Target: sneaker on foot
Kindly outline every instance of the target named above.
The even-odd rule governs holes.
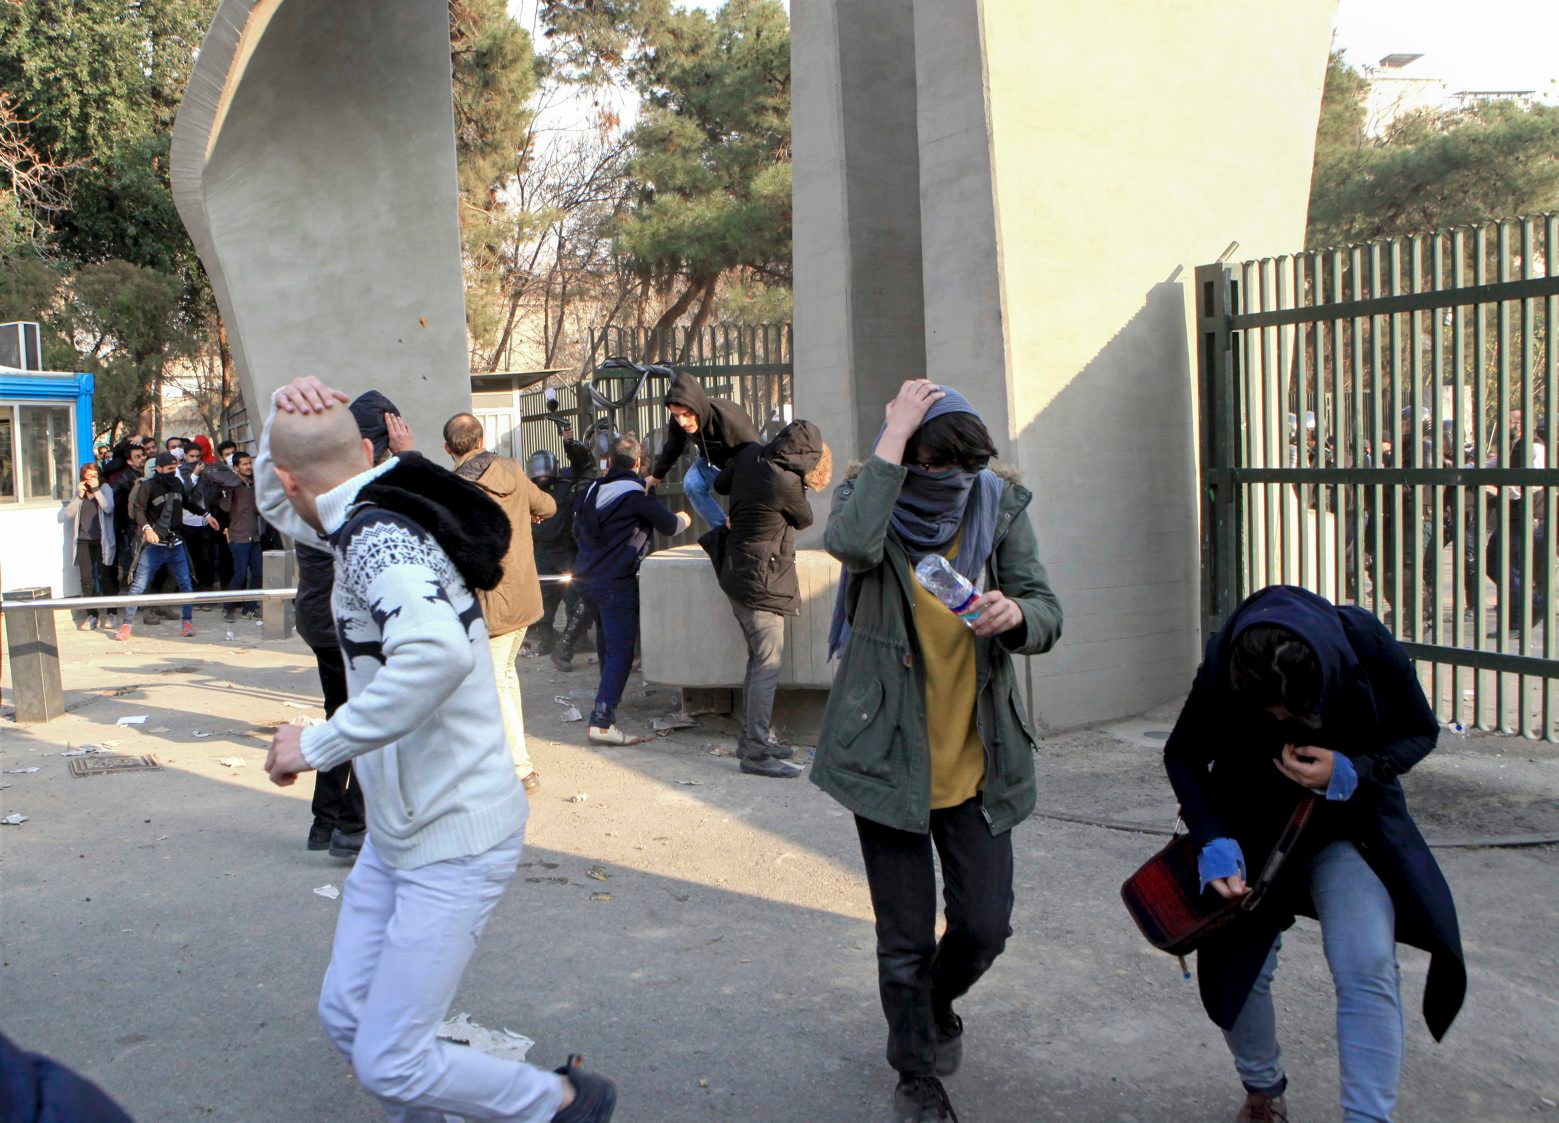
[[[348,833],[335,828],[331,833],[329,845],[329,852],[332,857],[355,862],[361,851],[366,835],[366,830]]]
[[[310,851],[324,851],[330,848],[333,829],[329,826],[316,823],[309,830],[306,847]]]
[[[572,661],[572,653],[560,647],[554,647],[550,653],[550,657],[553,664],[559,671],[571,672],[573,668]]]
[[[775,758],[771,753],[762,756],[741,758],[739,766],[742,773],[773,778],[797,778],[805,771],[799,765]]]
[[[963,1028],[961,1018],[950,1009],[946,1013],[935,1015],[936,1032],[935,1063],[936,1072],[939,1077],[954,1075],[960,1066],[963,1046],[962,1039]]]
[[[554,1071],[573,1084],[576,1099],[553,1117],[553,1123],[608,1123],[615,1110],[616,1092],[614,1083],[606,1077],[583,1070],[581,1056],[571,1054],[566,1063]]]
[[[222,616],[223,622],[234,622],[236,614],[234,609],[230,607],[223,610]]]
[[[112,633],[111,638],[117,641],[127,641],[131,639],[132,631],[132,626],[127,623],[122,625]]]
[[[185,619],[181,626],[181,635],[184,637],[193,637],[196,633],[191,621]]]
[[[1286,1106],[1284,1098],[1259,1092],[1248,1092],[1245,1102],[1235,1119],[1235,1123],[1287,1123]]]
[[[603,727],[594,725],[588,726],[587,737],[591,743],[620,746],[636,744],[638,739],[625,734],[616,724]]]
[[[902,1076],[895,1091],[895,1103],[898,1119],[903,1123],[939,1123],[944,1120],[956,1123],[957,1119],[946,1090],[939,1079],[934,1076]]]

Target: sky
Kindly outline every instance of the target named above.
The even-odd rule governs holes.
[[[1339,0],[1334,41],[1354,68],[1375,64],[1382,56],[1397,52],[1422,53],[1425,57],[1413,66],[1418,75],[1444,78],[1454,90],[1531,89],[1559,98],[1559,0],[1393,0]]]

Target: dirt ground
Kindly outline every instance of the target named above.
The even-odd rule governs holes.
[[[199,613],[199,637],[181,641],[167,625],[118,646],[59,617],[70,713],[41,727],[0,721],[0,813],[29,816],[20,826],[0,826],[0,1028],[20,1044],[56,1057],[98,1081],[139,1120],[364,1121],[382,1117],[323,1038],[313,1011],[337,906],[315,888],[341,885],[349,867],[303,848],[310,784],[277,790],[260,771],[270,728],[297,715],[321,715],[313,661],[299,641],[260,644],[254,629]],[[532,804],[525,863],[489,926],[452,1011],[533,1037],[532,1060],[553,1066],[574,1050],[619,1081],[622,1121],[878,1121],[892,1117],[869,909],[850,816],[806,781],[769,781],[737,773],[731,720],[714,718],[632,749],[591,749],[557,697],[588,711],[595,668],[559,675],[545,659],[521,661],[531,750],[544,781]],[[1173,961],[1143,943],[1118,902],[1118,884],[1168,833],[1174,803],[1157,758],[1174,706],[1126,723],[1047,736],[1040,756],[1041,812],[1016,832],[1018,908],[1008,952],[959,1007],[967,1028],[965,1065],[948,1087],[964,1121],[1162,1121],[1231,1119],[1241,1096],[1223,1045]],[[1400,1120],[1559,1120],[1559,936],[1559,847],[1453,846],[1436,851],[1458,899],[1472,980],[1467,1004],[1444,1044],[1433,1044],[1418,1017],[1426,957],[1401,951],[1408,1040]],[[1459,843],[1559,834],[1559,752],[1546,743],[1450,734],[1407,781],[1410,803],[1430,840]],[[1294,1121],[1338,1120],[1332,998],[1315,925],[1302,921],[1288,937],[1276,988]],[[76,779],[64,754],[86,744],[157,759],[161,770]],[[638,733],[676,708],[676,694],[634,683],[620,723]]]

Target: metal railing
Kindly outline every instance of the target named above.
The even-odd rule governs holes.
[[[1429,697],[1443,721],[1559,741],[1559,650],[1555,638],[1553,527],[1559,490],[1554,428],[1559,317],[1559,214],[1541,216],[1197,270],[1203,497],[1203,627],[1214,630],[1248,592],[1276,582],[1304,585],[1337,602],[1363,604],[1385,621],[1420,665]]]

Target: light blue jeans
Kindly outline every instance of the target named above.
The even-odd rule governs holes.
[[[1309,887],[1321,926],[1324,952],[1334,981],[1342,1109],[1345,1123],[1389,1123],[1396,1100],[1403,1052],[1403,1018],[1400,997],[1400,974],[1395,955],[1395,915],[1388,891],[1351,842],[1337,840],[1312,858],[1308,868]],[[1282,938],[1276,941],[1232,1030],[1224,1032],[1239,1075],[1247,1090],[1280,1094],[1286,1084],[1277,1038],[1271,986]]]
[[[683,491],[694,513],[707,525],[712,528],[726,526],[727,514],[714,497],[713,488],[718,473],[706,459],[700,457],[688,468],[683,480]]]

